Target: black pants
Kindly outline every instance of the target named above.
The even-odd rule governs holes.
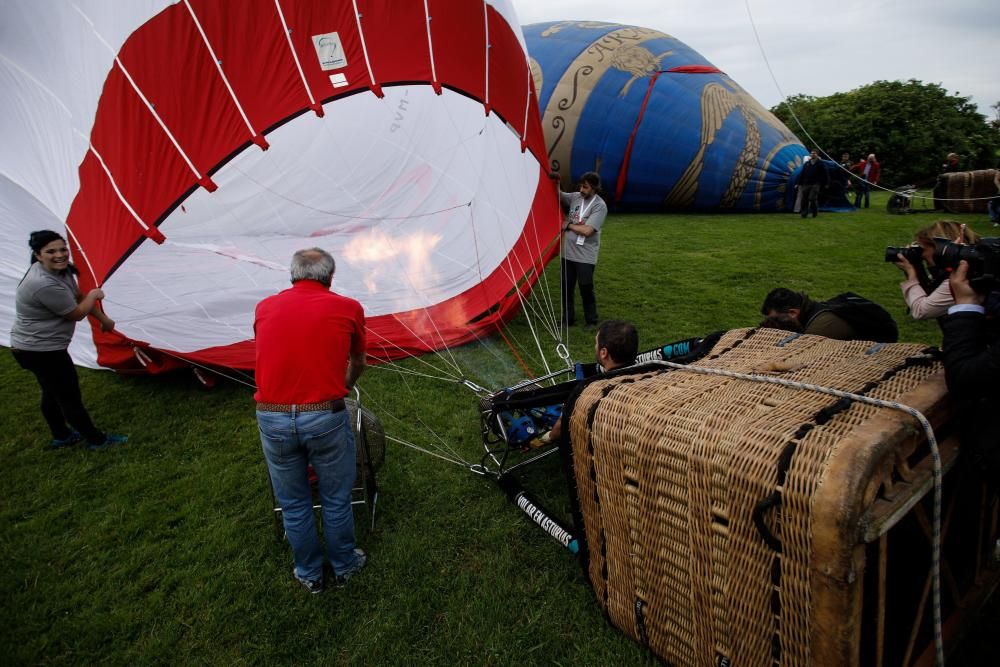
[[[598,317],[594,287],[594,277],[595,265],[561,259],[562,285],[563,317],[564,323],[572,326],[575,322],[575,291],[577,283],[579,283],[586,323],[596,325],[598,321]]]
[[[96,428],[83,404],[76,369],[67,350],[41,351],[12,350],[13,356],[20,366],[34,374],[42,390],[41,401],[41,411],[52,433],[53,438],[61,440],[69,437],[71,432],[67,422],[92,444],[100,444],[105,440],[106,434]]]

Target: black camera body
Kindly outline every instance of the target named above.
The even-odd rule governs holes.
[[[885,249],[884,262],[894,263],[898,261],[898,255],[903,255],[910,264],[915,266],[919,266],[923,260],[923,249],[920,245],[914,244],[909,246],[899,247],[894,247],[890,246]]]
[[[983,293],[992,291],[1000,285],[1000,237],[981,238],[975,245],[960,244],[944,238],[935,237],[934,262],[936,266],[949,272],[957,268],[960,261],[965,260],[969,265],[967,275],[971,286],[979,292]]]

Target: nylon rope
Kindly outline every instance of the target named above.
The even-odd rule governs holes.
[[[527,275],[528,271],[518,256],[516,259],[517,263],[517,271],[509,253],[505,260],[507,267],[507,274],[518,293],[520,299],[520,288],[515,279],[515,275]],[[529,311],[526,307],[523,311],[530,328],[542,357],[543,364],[548,370],[548,365],[544,353],[541,353],[541,347],[532,323]],[[505,181],[508,191],[512,190],[512,185],[509,179],[509,175],[505,169],[504,173]],[[536,244],[535,253],[537,257],[543,253],[536,237]],[[494,151],[499,153],[499,147],[494,142]],[[509,247],[513,246],[505,240],[505,244]],[[534,262],[532,262],[531,269],[535,268]],[[562,341],[557,337],[558,343]],[[554,314],[552,318],[554,321]]]
[[[352,0],[352,5],[354,10],[359,37],[371,86],[378,86],[372,68],[366,44],[366,41],[362,24],[362,14],[358,11],[357,0]]]
[[[304,209],[330,216],[354,220],[363,220],[376,221],[393,220],[404,221],[428,217],[470,206],[472,202],[467,202],[437,210],[404,216],[361,216],[348,214],[341,212],[313,207],[303,202],[289,197],[277,191],[258,181],[234,164],[234,169],[244,176],[251,182],[280,199]]]
[[[144,232],[150,232],[151,228],[137,213],[122,193],[115,179],[100,153],[96,149],[93,144],[88,142],[90,152],[96,157],[100,165],[115,193],[119,200]]]
[[[477,257],[476,268],[479,279],[479,286],[485,298],[489,296],[486,290],[481,262],[479,260],[480,255],[477,229],[475,215],[470,210],[470,216],[472,220],[472,225],[471,225],[475,256]],[[515,349],[513,345],[503,333],[499,324],[496,327],[497,332],[500,333],[523,370],[530,375],[532,373]]]
[[[484,80],[484,102],[487,109],[490,109],[490,89],[489,84],[490,80],[489,71],[490,54],[491,46],[489,38],[489,29],[488,6],[487,0],[483,0],[484,36],[485,67]]]
[[[156,121],[174,146],[197,180],[202,180],[203,176],[195,166],[174,136],[134,80],[128,70],[121,61],[118,55],[110,45],[97,30],[93,22],[74,1],[71,5],[89,25],[92,31],[102,45],[106,47],[108,51],[112,56],[117,66],[148,111]]]
[[[93,278],[94,282],[97,287],[101,287],[101,281],[96,274],[87,254],[79,240],[76,236],[67,221],[64,224],[69,235],[75,244],[77,249],[79,250],[88,269]]]
[[[453,456],[447,456],[396,437],[385,434],[386,439],[429,455],[466,468],[472,465],[451,447],[432,429],[422,421],[418,419],[422,426],[442,443],[440,449],[449,453]],[[161,348],[156,348],[156,352],[160,353],[224,378],[245,386],[253,390],[257,389],[256,384],[227,373]],[[410,374],[427,377],[433,379],[444,379],[415,372],[408,369],[402,369]],[[382,412],[396,421],[402,423],[397,417],[383,407],[379,407]],[[378,404],[367,392],[363,391],[371,402]],[[124,304],[108,301],[117,305],[132,308]],[[240,373],[243,377],[250,378],[248,373]],[[233,372],[237,369],[227,369]],[[380,366],[373,366],[373,368],[380,368]],[[458,382],[457,378],[451,382]]]
[[[286,42],[290,53],[293,59],[301,81],[309,99],[311,106],[316,106],[316,101],[306,78],[296,51],[291,40],[291,30],[289,29],[279,0],[274,0],[278,15],[283,29]]]
[[[421,447],[417,445],[389,435],[385,435],[386,440],[388,440],[431,456],[465,468],[469,467],[471,464],[465,461],[454,459]]]
[[[510,255],[505,258],[506,266],[502,263],[500,268],[504,269],[515,290],[538,349],[543,365],[548,373],[548,362],[543,352],[528,309],[532,307],[532,313],[544,320],[544,309],[537,309],[531,300],[526,301],[521,293],[516,277],[516,273],[510,263]],[[479,252],[478,235],[473,211],[469,210],[472,221],[473,238],[476,250],[476,267],[480,280],[480,285],[483,285],[483,275]],[[533,375],[533,371],[524,363],[514,346],[503,332],[497,328],[526,373]],[[462,141],[459,145],[470,162],[474,162],[473,157],[466,146],[467,142]],[[458,127],[449,109],[446,105],[446,114],[454,130],[458,135]],[[534,240],[536,256],[541,256],[542,252],[537,236],[537,229]],[[490,137],[494,136],[487,131],[485,120],[477,136],[481,136],[485,133]],[[488,199],[491,207],[495,212],[497,208],[489,196]],[[477,179],[481,182],[483,175],[481,171],[477,175]],[[515,341],[520,347],[520,342],[511,334]],[[520,265],[521,273],[525,273],[524,267]],[[532,209],[530,215],[533,221],[534,213]],[[498,219],[497,229],[502,229]],[[532,262],[532,270],[536,270],[534,262]],[[508,176],[506,170],[503,175]],[[553,333],[554,338],[558,337]]]
[[[216,54],[189,0],[184,0],[184,3],[200,35],[225,86],[242,119],[250,133],[252,138],[256,138],[259,134],[250,121],[245,112],[222,67],[222,63]]]
[[[452,116],[450,110],[446,105],[445,107],[445,112],[451,124],[457,135],[458,133],[458,129],[453,117]],[[471,162],[473,162],[471,154],[470,155],[466,146],[467,140],[462,141],[458,142],[458,146],[463,150]],[[436,321],[432,317],[428,317],[434,327],[435,331],[442,343],[444,342],[437,325]],[[476,261],[478,270],[482,276],[478,253],[477,254]],[[480,339],[471,328],[466,325],[466,327],[472,334],[478,341]],[[511,278],[512,282],[515,282],[513,276],[513,267],[511,267],[511,271],[508,272],[508,277]],[[457,362],[453,362],[457,372],[462,372]],[[480,137],[485,129],[485,124],[480,131],[475,134]],[[452,358],[454,360],[450,350],[446,345],[442,348],[445,349]],[[409,133],[404,127],[404,133],[408,138],[412,138]],[[411,285],[413,288],[414,293],[419,295],[419,290],[418,292],[412,284]],[[509,178],[509,175],[505,169],[504,174],[505,178]],[[505,261],[510,262],[509,254]],[[514,351],[516,357],[518,356],[516,352],[512,346],[512,351]],[[472,202],[470,201],[466,206],[471,206]],[[487,132],[488,136],[492,136],[493,135]],[[412,151],[408,151],[409,154],[412,155]],[[424,307],[425,313],[427,308],[425,305]],[[529,373],[531,373],[530,369],[526,369]],[[521,268],[523,272],[523,266],[519,268]],[[494,210],[497,207],[493,206]],[[519,293],[519,299],[521,296]],[[415,332],[413,336],[416,336]],[[530,316],[528,319],[530,320]],[[508,185],[509,187],[509,180]],[[516,290],[516,283],[515,288]]]
[[[436,439],[437,444],[429,444],[428,446],[433,447],[437,452],[442,453],[439,457],[445,460],[453,459],[459,461],[466,466],[470,465],[455,448],[448,444],[435,430],[431,428],[417,415],[416,420],[420,425]],[[371,402],[374,406],[399,424],[405,423],[398,418],[372,397]],[[407,392],[413,397],[414,393],[405,377],[401,377]],[[359,393],[370,396],[369,392],[364,392],[359,389]],[[415,445],[409,443],[414,449],[420,449]],[[397,439],[402,444],[406,444],[401,439]]]
[[[783,91],[775,75],[761,40],[750,6],[750,0],[743,0],[755,39],[769,75],[783,101],[787,107],[796,124],[808,139],[826,159],[836,162],[813,138],[797,116],[791,103]],[[944,198],[914,194],[909,196],[916,199],[944,201],[972,201],[991,200],[996,196],[969,198]],[[867,182],[868,186],[890,193],[895,193],[896,191],[877,184],[868,182],[863,178],[844,168],[837,162],[838,169],[846,173],[851,178]]]
[[[936,664],[943,667],[944,661],[941,611],[940,569],[942,494],[943,474],[940,453],[935,435],[929,422],[923,414],[914,408],[896,402],[873,398],[819,385],[765,376],[741,373],[726,370],[679,364],[667,361],[654,361],[653,364],[665,366],[676,370],[770,384],[822,393],[854,401],[904,412],[914,417],[925,431],[931,454],[934,481],[931,573],[933,597],[933,628]]]
[[[550,316],[550,320],[544,324],[553,339],[561,340],[555,305],[552,301],[551,290],[547,274],[542,259],[544,255],[544,251],[538,237],[538,224],[532,224],[532,228],[535,235],[535,246],[539,249],[538,262],[534,269],[539,272],[539,281],[543,286],[541,293],[541,299],[543,303],[542,311]],[[562,217],[561,205],[557,205],[557,219],[560,223],[560,230]],[[535,212],[532,208],[530,215],[534,223]],[[546,245],[546,250],[553,241],[558,242],[557,238]],[[556,195],[558,199],[558,189]],[[537,291],[533,290],[533,294]]]
[[[277,192],[263,184],[241,170],[237,167],[236,169],[250,181],[256,184],[263,190],[267,191],[284,200],[307,209],[334,216],[338,216],[351,219],[387,220],[394,219],[399,220],[414,219],[469,206],[470,202],[427,213],[416,214],[408,216],[388,217],[384,216],[376,218],[374,217],[353,216],[344,214],[315,208]],[[416,338],[429,348],[434,347],[404,324],[403,326]],[[461,371],[460,365],[452,357],[452,363],[449,363],[459,374]],[[433,317],[428,318],[437,330],[437,326]],[[401,351],[408,356],[413,356],[412,353],[407,352],[396,346]],[[469,331],[479,340],[479,338],[470,327]],[[413,292],[419,295],[419,291],[413,288]],[[444,348],[451,357],[450,349]],[[440,352],[434,351],[435,354],[441,357]],[[440,338],[439,329],[438,334]],[[448,362],[442,358],[446,363]]]
[[[435,86],[439,86],[436,70],[433,45],[431,23],[432,18],[429,13],[428,2],[425,0],[423,2],[424,7],[426,31],[432,80]]]
[[[526,54],[525,65],[525,71],[527,76],[526,83],[526,97],[524,109],[523,123],[521,136],[522,148],[523,153],[527,142],[528,128],[528,120],[532,97],[532,74],[530,68],[530,62]]]

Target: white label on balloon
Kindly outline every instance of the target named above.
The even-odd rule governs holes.
[[[330,74],[329,78],[334,88],[344,87],[348,85],[346,77],[343,73]]]
[[[322,70],[327,71],[342,68],[347,66],[347,62],[341,41],[337,32],[333,32],[320,35],[314,35],[312,38]]]

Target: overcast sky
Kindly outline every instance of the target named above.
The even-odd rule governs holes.
[[[676,37],[708,59],[770,109],[786,95],[804,94],[821,96],[847,91],[876,80],[917,80],[940,84],[950,93],[970,97],[988,119],[996,116],[990,105],[1000,101],[1000,0],[839,0],[835,2],[805,0],[587,0],[512,0],[521,24],[561,20],[586,20],[628,24],[655,29]],[[748,5],[778,86],[769,74],[747,10]]]

